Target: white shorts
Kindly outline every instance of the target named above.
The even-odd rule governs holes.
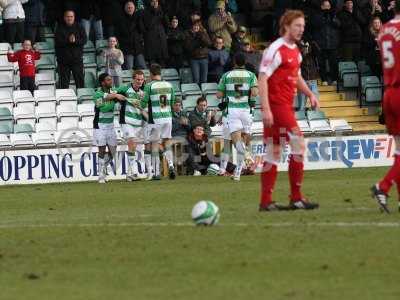
[[[143,127],[135,127],[128,124],[122,124],[122,130],[124,139],[127,141],[130,139],[131,139],[135,140],[133,141],[138,143],[140,142],[143,142]]]
[[[147,124],[145,128],[145,135],[144,139],[146,143],[153,142],[161,142],[162,139],[171,139],[172,137],[171,133],[172,129],[172,123],[164,123],[160,124]]]
[[[228,115],[228,122],[229,132],[231,133],[239,131],[243,132],[241,133],[251,134],[251,130],[252,122],[253,119],[251,114],[247,111],[233,110],[235,111],[230,111]]]
[[[117,137],[116,132],[114,128],[111,128],[107,129],[94,129],[93,133],[94,145],[97,146],[107,146],[105,145],[113,146],[117,146]]]
[[[227,117],[223,117],[222,122],[223,127],[222,132],[222,136],[224,140],[231,140],[231,134],[229,130],[228,122]]]

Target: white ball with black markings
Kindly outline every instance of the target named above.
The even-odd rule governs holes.
[[[220,211],[217,205],[211,201],[200,201],[193,207],[191,215],[193,220],[196,225],[203,225],[210,226],[215,225],[218,223],[220,216]]]

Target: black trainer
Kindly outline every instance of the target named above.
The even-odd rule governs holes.
[[[310,210],[317,209],[319,208],[319,204],[317,203],[310,202],[303,199],[302,200],[292,201],[291,201],[289,205],[289,209],[294,210],[302,209],[305,210]]]
[[[176,178],[176,174],[175,170],[173,166],[169,167],[169,179],[174,180]]]
[[[378,185],[375,185],[371,187],[371,194],[372,198],[376,200],[378,203],[382,212],[390,213],[390,211],[387,205],[387,203],[388,195],[381,190],[379,189]]]
[[[283,211],[288,210],[288,207],[280,204],[275,203],[277,202],[273,202],[266,206],[259,206],[259,211],[262,212],[280,211]]]
[[[155,176],[154,174],[152,177],[153,182],[154,181],[158,181],[161,180],[161,176],[159,175]]]

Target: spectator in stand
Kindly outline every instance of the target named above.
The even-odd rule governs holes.
[[[259,66],[261,62],[262,57],[262,53],[260,51],[254,50],[249,39],[245,38],[243,41],[243,44],[241,52],[242,52],[245,59],[246,63],[245,65],[247,70],[252,72],[258,75],[258,72]]]
[[[382,17],[384,13],[384,8],[380,2],[379,0],[369,0],[367,3],[360,7],[361,13],[363,14],[363,18],[368,21],[372,20],[375,16],[382,18]]]
[[[233,35],[232,39],[231,50],[232,57],[233,56],[238,52],[242,51],[243,49],[244,44],[243,42],[246,38],[247,31],[246,27],[242,26],[239,26],[237,32]]]
[[[317,46],[314,50],[318,48],[319,52],[318,58],[318,62],[322,85],[327,85],[337,81],[337,67],[340,27],[340,22],[336,15],[335,11],[332,7],[330,1],[324,0],[321,4],[320,10],[316,10],[310,17],[310,24],[311,35]],[[329,72],[326,66],[328,60]]]
[[[25,40],[22,45],[22,49],[14,53],[11,49],[7,52],[8,62],[18,62],[20,74],[20,90],[29,90],[33,94],[36,87],[35,84],[35,72],[36,74],[35,60],[39,60],[41,55],[40,52],[32,48],[31,40]]]
[[[195,22],[200,21],[202,25],[203,29],[204,27],[202,23],[202,19],[201,14],[197,11],[195,11],[190,15],[190,19],[191,21],[188,28],[185,29],[189,30],[191,28],[192,24],[197,23]]]
[[[145,0],[136,0],[135,3],[136,9],[137,11],[141,11],[145,9]]]
[[[317,80],[320,77],[318,73],[316,61],[318,52],[316,50],[318,46],[312,41],[301,40],[298,45],[302,55],[301,73],[308,86],[317,98],[319,94]],[[296,110],[305,110],[306,102],[307,99],[305,94],[298,92],[297,98],[298,100]]]
[[[218,36],[214,38],[214,47],[209,50],[208,55],[208,82],[216,82],[218,83],[221,77],[225,71],[228,65],[230,60],[230,56],[228,51],[224,48],[224,42],[222,38]]]
[[[190,130],[189,120],[188,119],[185,115],[182,108],[182,102],[181,100],[177,100],[173,105],[172,110],[173,108],[172,123],[172,137],[186,137],[188,134]]]
[[[145,50],[146,58],[151,64],[156,63],[161,64],[159,65],[164,66],[168,58],[168,52],[167,37],[165,29],[168,25],[168,21],[167,17],[162,10],[158,0],[150,0],[150,7],[146,7],[143,12],[143,16],[145,32],[144,31]]]
[[[201,1],[197,0],[177,0],[173,1],[166,1],[166,5],[165,10],[168,16],[170,17],[175,16],[178,18],[180,22],[180,26],[184,29],[189,29],[191,26],[191,19],[190,17],[193,12],[200,11],[201,7]]]
[[[354,5],[353,0],[346,0],[343,7],[342,11],[338,13],[338,17],[340,21],[341,25],[342,59],[346,61],[359,61],[360,57],[361,50],[362,36],[362,26],[366,23],[362,15],[358,9]]]
[[[189,55],[190,60],[190,64],[194,82],[199,84],[207,82],[208,68],[208,47],[212,45],[209,37],[206,31],[202,29],[201,22],[197,21],[192,25],[192,29],[186,32],[185,39],[185,47]]]
[[[142,12],[137,12],[135,5],[133,1],[129,1],[125,3],[125,12],[123,16],[119,18],[119,21],[116,26],[116,35],[120,43],[120,47],[125,56],[124,57],[125,63],[123,67],[125,70],[140,69],[146,69],[146,64],[144,56],[144,43],[143,36],[144,26],[142,16]]]
[[[395,1],[393,0],[384,0],[382,1],[383,11],[382,17],[381,19],[383,23],[385,23],[390,20],[394,18],[395,15],[394,11],[395,5]]]
[[[231,35],[237,31],[237,25],[230,12],[226,12],[225,7],[225,1],[218,1],[216,5],[216,12],[210,16],[208,22],[209,30],[211,33],[211,37],[220,36],[223,38],[224,42],[226,48],[230,49],[231,47],[232,39]]]
[[[124,57],[123,52],[119,49],[117,49],[118,42],[116,37],[110,37],[108,40],[108,47],[103,51],[103,55],[105,60],[106,68],[105,73],[109,74],[112,78],[114,87],[119,87],[122,83],[121,74],[122,76],[122,66],[124,62]]]
[[[208,9],[210,13],[213,13],[217,3],[217,1],[220,1],[224,3],[227,10],[228,11],[232,13],[237,13],[238,11],[238,6],[236,0],[208,0]]]
[[[113,0],[101,0],[100,11],[101,9],[101,18],[103,27],[103,34],[106,39],[112,36],[116,36],[115,24],[116,26],[121,22],[121,18],[124,14],[123,5],[119,1]]]
[[[2,15],[4,23],[5,40],[12,45],[15,43],[22,43],[24,39],[24,31],[25,13],[22,4],[28,3],[28,0],[1,0],[0,5],[3,9],[3,13]]]
[[[45,13],[45,8],[44,4],[42,0],[31,0],[26,3],[23,6],[25,13],[25,35],[26,39],[28,39],[34,44],[38,42],[42,41],[43,37],[42,38],[41,28],[45,23],[44,17]]]
[[[174,68],[178,70],[183,66],[184,54],[184,45],[185,35],[183,31],[179,28],[179,24],[178,17],[174,16],[171,21],[170,27],[168,28],[167,35],[168,49],[169,59],[168,66]]]
[[[86,34],[83,28],[79,23],[75,22],[75,13],[72,11],[66,11],[64,14],[64,22],[58,25],[55,34],[55,49],[56,53],[59,77],[59,88],[64,89],[69,87],[71,70],[75,81],[76,88],[84,88],[83,52],[83,48],[87,41]]]
[[[94,30],[95,40],[103,40],[103,27],[101,17],[101,2],[98,0],[86,0],[81,2],[81,11],[82,25],[86,33],[87,39],[90,40],[90,34],[91,28]]]
[[[213,110],[207,111],[208,104],[206,98],[202,97],[201,97],[197,99],[197,104],[193,111],[190,112],[188,117],[190,126],[193,129],[198,126],[200,126],[204,128],[206,134],[209,135],[211,134],[211,128],[209,127],[212,127],[216,125],[216,110]]]
[[[378,17],[372,18],[372,20],[368,30],[364,36],[363,49],[365,49],[365,59],[367,64],[370,67],[373,74],[374,75],[380,78],[382,75],[382,70],[379,47],[377,42],[378,36],[382,26],[382,20]]]

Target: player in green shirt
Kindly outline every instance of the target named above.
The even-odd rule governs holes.
[[[112,88],[112,77],[106,73],[99,75],[99,82],[101,86],[95,93],[93,98],[95,106],[95,116],[93,122],[94,134],[94,141],[98,148],[98,162],[99,176],[98,183],[105,183],[106,179],[106,170],[107,166],[115,156],[117,145],[117,139],[114,124],[114,109],[116,101],[124,102],[126,98],[122,95],[118,94],[117,91]],[[106,158],[106,152],[107,146],[109,151]]]
[[[150,67],[151,82],[146,85],[144,91],[144,97],[141,103],[142,108],[146,110],[148,114],[148,124],[146,125],[145,132],[147,142],[145,156],[147,155],[147,159],[151,154],[151,163],[153,172],[153,176],[147,178],[150,180],[160,180],[160,155],[159,157],[160,142],[162,142],[164,147],[164,155],[168,163],[170,179],[175,179],[176,175],[173,163],[173,157],[171,141],[172,121],[172,106],[175,102],[175,93],[172,84],[161,79],[161,67],[156,64],[152,64]]]
[[[232,142],[237,150],[237,167],[232,179],[240,182],[240,176],[246,160],[251,160],[251,155],[249,149],[250,142],[252,121],[251,108],[255,106],[256,98],[254,98],[258,95],[257,78],[255,74],[245,69],[245,58],[243,54],[239,53],[234,56],[234,69],[224,74],[221,79],[218,88],[217,97],[224,100],[224,105],[227,110],[227,122]]]

